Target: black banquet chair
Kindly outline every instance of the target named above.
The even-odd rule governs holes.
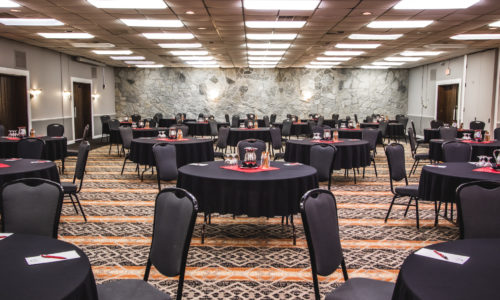
[[[421,160],[430,160],[430,158],[428,152],[426,153],[417,153],[417,143],[414,132],[412,127],[411,127],[409,128],[408,129],[408,135],[410,142],[410,146],[412,158],[414,159],[414,162],[410,171],[407,177],[411,177],[411,175],[415,173]]]
[[[334,146],[329,144],[315,144],[310,149],[310,166],[314,167],[317,171],[318,178],[319,182],[328,180],[328,191],[331,187],[332,169],[332,164],[338,149]]]
[[[282,152],[283,148],[282,140],[281,131],[279,127],[271,127],[270,129],[271,143],[271,150],[275,160],[284,158],[284,152]]]
[[[120,135],[122,142],[122,148],[121,150],[124,154],[124,160],[121,172],[121,175],[123,175],[124,170],[126,163],[127,160],[130,160],[130,150],[131,144],[133,137],[133,132],[131,127],[120,127],[119,129]],[[137,173],[138,171],[138,177],[139,175],[139,166],[137,163],[136,168]]]
[[[463,184],[458,187],[456,195],[458,219],[461,239],[470,239],[474,238],[481,239],[500,239],[500,182],[475,181]]]
[[[212,119],[209,119],[208,121],[210,130],[210,134],[213,140],[215,137],[217,137],[218,133],[218,125],[216,121]]]
[[[378,177],[378,175],[375,161],[376,149],[377,142],[379,134],[380,134],[378,129],[374,129],[366,128],[362,130],[362,140],[364,140],[368,141],[370,149],[370,160],[373,165],[376,177]],[[365,176],[365,167],[363,167],[363,179]]]
[[[0,137],[6,136],[5,135],[5,129],[4,125],[1,125],[0,123]]]
[[[457,128],[453,127],[440,127],[439,129],[440,139],[449,140],[457,138]]]
[[[287,141],[285,140],[290,139],[292,128],[292,121],[289,119],[284,119],[282,123],[282,133],[281,131],[282,137],[282,141]]]
[[[138,114],[134,114],[131,116],[132,122],[136,122],[136,123],[140,121],[141,120],[141,116]]]
[[[152,149],[156,164],[157,174],[158,188],[161,192],[161,180],[169,181],[177,179],[178,172],[177,168],[176,153],[176,149],[175,145],[163,143],[156,143]]]
[[[59,223],[63,199],[63,190],[60,184],[46,179],[36,178],[24,178],[11,181],[2,186],[0,192],[0,207],[2,231],[14,233],[39,235],[51,237],[57,239]]]
[[[276,122],[277,115],[275,114],[271,114],[270,117],[270,123],[273,124]]]
[[[101,126],[101,142],[105,136],[106,135],[109,137],[110,132],[108,123],[111,119],[112,118],[108,115],[102,115],[104,116],[100,116]]]
[[[256,153],[257,162],[260,162],[261,158],[262,152],[266,151],[266,144],[264,141],[257,139],[244,139],[246,140],[242,140],[237,143],[237,147],[238,153],[240,160],[243,160],[245,152],[245,148],[248,147],[252,147],[257,148]]]
[[[88,156],[90,149],[90,144],[86,141],[82,141],[79,146],[78,154],[74,173],[73,182],[63,182],[62,185],[64,191],[64,195],[69,197],[72,204],[74,208],[76,213],[78,214],[77,204],[86,223],[87,219],[80,202],[78,196],[82,188]],[[77,184],[77,180],[79,181]]]
[[[300,207],[301,215],[309,252],[311,265],[315,299],[320,300],[320,294],[317,275],[324,276],[328,276],[334,272],[341,265],[343,275],[345,282],[338,287],[333,291],[326,295],[325,299],[338,300],[390,300],[394,290],[394,284],[392,283],[365,278],[353,278],[349,279],[341,245],[336,202],[334,195],[330,191],[319,189],[314,189],[305,193],[301,200]]]
[[[61,124],[53,123],[55,124],[51,124],[47,125],[47,130],[46,128],[47,134],[47,136],[52,137],[62,137],[64,134],[64,126]]]
[[[224,126],[218,129],[218,136],[217,140],[215,144],[215,148],[214,157],[222,158],[223,160],[224,156],[224,152],[225,154],[227,150],[227,145],[230,128],[226,126]]]
[[[431,120],[430,123],[431,128],[433,129],[437,129],[443,126],[445,124],[441,121],[437,120]]]
[[[484,130],[485,126],[485,122],[475,120],[470,122],[469,127],[472,130]]]
[[[494,139],[498,141],[499,139],[500,141],[500,127],[495,129],[494,130]]]
[[[240,121],[240,117],[237,115],[233,115],[232,118],[231,123],[231,127],[234,128],[238,128],[239,126]]]
[[[225,118],[225,122],[229,124],[230,123],[230,119],[229,114],[225,114],[224,116]]]
[[[20,140],[17,145],[17,155],[19,158],[32,159],[41,159],[43,154],[44,146],[45,148],[45,143],[46,142],[41,139],[37,138],[26,138]]]
[[[182,299],[182,295],[186,262],[198,210],[198,205],[196,199],[188,192],[179,188],[169,188],[161,191],[156,197],[153,228],[152,240],[143,280],[138,279],[132,280],[120,280],[110,281],[97,286],[98,296],[99,300],[109,300],[140,299],[157,300],[172,299],[169,295],[158,290],[147,282],[149,277],[151,267],[154,266],[157,271],[163,275],[169,277],[179,276],[176,300]]]
[[[472,149],[472,145],[457,141],[447,141],[442,144],[442,153],[443,157],[442,158],[444,162],[467,162],[471,161]]]
[[[265,116],[263,117],[264,127],[270,127],[270,121],[269,116]]]

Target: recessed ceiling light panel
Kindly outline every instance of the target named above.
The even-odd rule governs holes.
[[[48,39],[89,39],[94,38],[94,36],[90,34],[86,33],[77,33],[69,32],[65,32],[63,33],[39,33],[37,34],[41,36]]]
[[[385,61],[402,62],[411,62],[418,61],[424,58],[422,57],[388,57],[384,58]]]
[[[179,56],[178,58],[182,60],[188,61],[191,60],[208,61],[213,60],[213,57],[209,56]]]
[[[102,55],[129,55],[133,53],[131,50],[92,50],[95,54]]]
[[[392,62],[384,61],[386,62],[381,61],[383,62],[373,62],[372,65],[377,66],[399,66],[405,64],[405,62]]]
[[[250,61],[251,64],[264,65],[275,65],[279,62],[273,61]]]
[[[295,34],[275,33],[277,34],[248,34],[246,35],[248,39],[253,40],[292,40],[296,38],[297,34],[296,34]]]
[[[185,63],[193,65],[201,65],[203,64],[210,65],[212,64],[213,65],[218,63],[215,61],[193,61],[189,60],[191,61],[185,61]]]
[[[318,0],[244,0],[243,4],[245,9],[264,10],[314,10],[318,5],[320,1]]]
[[[458,35],[452,36],[451,39],[458,40],[495,40],[500,39],[500,34],[460,34]]]
[[[289,43],[247,43],[247,47],[251,49],[285,49],[289,48],[291,44]]]
[[[115,47],[115,45],[110,43],[71,43],[72,46],[78,48],[111,48]]]
[[[3,8],[9,8],[20,7],[20,5],[13,1],[7,0],[0,0],[0,7]]]
[[[403,36],[403,34],[352,34],[347,38],[351,39],[358,40],[395,40]]]
[[[140,68],[162,68],[165,66],[161,64],[156,64],[154,65],[135,65],[135,67]]]
[[[105,0],[87,0],[89,3],[98,8],[111,9],[163,9],[168,7],[163,0]]]
[[[479,2],[481,0],[437,0],[439,1],[433,0],[403,0],[394,6],[394,9],[417,9],[421,10],[432,9],[464,9],[469,7]]]
[[[265,56],[272,56],[281,55],[285,54],[286,51],[272,50],[268,51],[250,50],[248,51],[248,55]]]
[[[169,52],[173,55],[179,56],[196,55],[208,55],[209,53],[208,51],[204,50],[189,50],[185,51],[171,51]]]
[[[324,55],[331,56],[357,56],[361,55],[365,53],[364,51],[326,51],[325,50]]]
[[[143,33],[142,35],[147,38],[150,39],[176,39],[180,40],[189,39],[193,39],[194,35],[190,33]]]
[[[0,18],[0,23],[9,26],[60,26],[65,24],[55,19],[48,19],[26,18]]]
[[[405,51],[399,54],[402,56],[434,56],[439,55],[443,53],[443,51]]]
[[[110,56],[111,59],[116,60],[143,60],[146,58],[143,56]]]
[[[258,65],[250,64],[249,67],[252,68],[274,68],[277,66],[275,65]]]
[[[500,21],[495,21],[497,22],[490,23],[489,26],[492,27],[500,27]]]
[[[363,65],[365,66],[361,66],[361,68],[366,69],[389,69],[389,66],[383,66],[367,65]]]
[[[263,56],[249,56],[248,59],[251,60],[269,61],[277,61],[281,60],[282,57],[278,56],[272,57],[274,56],[265,57],[267,56],[261,57]]]
[[[164,20],[144,19],[121,19],[119,20],[128,26],[135,27],[162,27],[173,28],[184,27],[183,23],[179,20]]]
[[[434,22],[431,20],[409,20],[405,21],[374,21],[368,24],[367,27],[372,28],[421,28],[425,27],[429,25]]]
[[[140,61],[130,60],[132,61],[124,61],[124,63],[129,64],[139,64],[150,65],[157,64],[153,61],[142,61],[138,60]]]
[[[250,28],[302,28],[306,23],[306,21],[247,21],[246,20],[245,25]]]
[[[161,47],[164,48],[199,48],[203,46],[199,43],[163,43],[158,45]]]
[[[339,43],[335,45],[336,48],[349,49],[374,49],[380,46],[382,44],[362,44],[344,43]]]
[[[338,65],[342,62],[320,61],[313,61],[309,63],[312,65],[329,65],[331,66]]]
[[[316,60],[321,61],[347,61],[353,58],[351,57],[317,57]]]

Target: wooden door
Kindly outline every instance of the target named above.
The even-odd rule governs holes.
[[[74,108],[74,114],[75,136],[75,140],[79,140],[83,138],[83,133],[84,129],[87,124],[91,126],[92,115],[91,108],[91,85],[86,83],[73,82]],[[91,135],[92,129],[91,127],[89,129],[89,135]]]
[[[4,125],[7,134],[9,130],[14,130],[21,126],[26,126],[27,130],[29,130],[28,125],[28,112],[26,80],[26,76],[15,76],[0,74],[0,124]]]
[[[458,106],[457,108],[458,98],[458,90],[459,84],[452,84],[450,85],[442,85],[438,86],[438,98],[437,115],[437,119],[445,123],[452,124],[454,120],[457,120],[457,112]]]

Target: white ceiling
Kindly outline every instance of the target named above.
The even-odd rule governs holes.
[[[294,17],[288,19],[308,21],[301,29],[274,29],[274,33],[299,33],[279,63],[277,67],[303,67],[327,50],[342,50],[334,48],[336,43],[381,43],[380,48],[365,50],[363,55],[341,63],[340,67],[357,67],[378,61],[406,50],[432,50],[424,47],[430,44],[464,44],[467,48],[457,49],[438,49],[446,52],[439,56],[405,64],[400,67],[406,68],[446,59],[460,55],[500,46],[500,40],[484,41],[451,41],[450,36],[463,33],[500,33],[500,28],[491,28],[487,25],[500,19],[500,0],[482,0],[468,9],[452,10],[397,10],[392,8],[399,0],[322,0],[314,11],[258,10],[245,9],[241,0],[165,0],[169,8],[156,10],[112,9],[98,9],[84,0],[13,0],[22,6],[18,8],[0,8],[0,18],[54,18],[66,24],[58,27],[28,27],[0,25],[0,36],[17,41],[99,61],[112,66],[127,66],[124,62],[114,61],[106,55],[96,55],[89,49],[72,47],[71,42],[94,42],[113,43],[116,50],[127,49],[132,50],[134,56],[144,56],[146,60],[173,67],[187,67],[185,63],[169,53],[169,49],[159,48],[158,43],[185,43],[187,40],[148,40],[140,33],[163,32],[191,32],[196,38],[188,42],[200,42],[218,62],[221,67],[247,67],[248,63],[246,33],[271,33],[272,29],[246,28],[243,22],[257,20],[275,21],[279,17]],[[429,27],[418,29],[373,29],[365,26],[373,20],[435,20]],[[177,28],[160,28],[130,27],[120,22],[119,18],[129,18],[181,20],[185,27]],[[88,32],[96,37],[90,40],[50,40],[39,36],[36,32],[67,32]],[[387,34],[403,33],[403,37],[390,41],[357,41],[346,38],[353,33]],[[191,10],[195,14],[185,14]],[[368,11],[372,15],[362,15]]]

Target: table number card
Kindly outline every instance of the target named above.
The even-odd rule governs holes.
[[[453,263],[460,264],[464,264],[470,257],[466,256],[458,255],[445,252],[437,251],[430,249],[423,248],[415,252],[415,254],[435,259]]]
[[[61,252],[49,254],[44,254],[36,256],[30,257],[26,257],[25,259],[29,266],[30,265],[41,264],[55,262],[63,261],[71,259],[75,259],[80,257],[78,253],[74,250],[69,251]]]
[[[0,233],[0,241],[14,234],[12,233]]]

